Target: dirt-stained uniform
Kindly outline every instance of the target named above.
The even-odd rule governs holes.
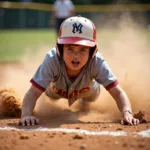
[[[83,69],[77,78],[74,82],[71,82],[67,75],[64,62],[58,55],[56,51],[56,48],[54,48],[48,52],[43,62],[39,67],[31,81],[33,85],[37,87],[39,89],[44,92],[45,91],[48,96],[53,99],[66,98],[68,99],[69,105],[70,105],[76,100],[80,98],[89,99],[89,101],[95,100],[99,94],[100,92],[100,84],[104,86],[107,90],[118,84],[116,78],[113,74],[111,70],[104,59],[99,52],[97,52],[93,59],[89,60],[89,62],[85,65]]]
[[[66,98],[68,99],[69,106],[73,104],[77,99],[81,99],[90,101],[94,101],[98,96],[100,92],[100,85],[102,85],[108,90],[118,84],[118,82],[116,78],[100,53],[98,52],[96,40],[96,29],[93,23],[89,19],[79,16],[71,17],[65,20],[62,24],[60,28],[59,36],[56,43],[56,47],[55,47],[48,52],[43,62],[39,67],[35,74],[31,80],[31,83],[36,87],[47,94],[51,99],[55,99]],[[74,44],[87,46],[91,47],[90,53],[92,52],[86,65],[82,69],[82,70],[78,76],[75,81],[71,81],[68,76],[66,72],[65,63],[63,59],[62,51],[64,50],[59,46],[63,44]]]

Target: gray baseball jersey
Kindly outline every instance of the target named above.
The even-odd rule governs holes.
[[[44,60],[37,70],[35,74],[31,80],[32,85],[39,89],[47,94],[50,98],[55,99],[65,98],[68,99],[69,106],[73,104],[76,100],[80,98],[86,99],[91,99],[91,101],[96,98],[96,95],[98,95],[100,91],[100,85],[102,85],[108,90],[118,84],[118,82],[115,77],[111,70],[102,56],[98,51],[95,56],[90,60],[88,62],[84,67],[79,75],[74,82],[71,82],[68,76],[67,75],[64,60],[59,57],[56,51],[56,48],[51,49],[53,50],[48,51],[46,55]]]

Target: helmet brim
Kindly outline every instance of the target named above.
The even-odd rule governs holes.
[[[63,38],[58,38],[57,41],[58,44],[70,44],[81,45],[85,46],[94,47],[96,44],[96,42],[88,39],[76,37],[61,37]]]

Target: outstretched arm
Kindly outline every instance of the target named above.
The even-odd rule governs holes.
[[[33,86],[32,85],[25,95],[24,100],[23,98],[22,111],[21,118],[19,122],[19,124],[24,126],[26,125],[31,126],[29,125],[34,125],[39,123],[39,119],[33,116],[32,117],[33,110],[36,104],[37,99],[41,96],[42,92],[43,91],[41,91],[35,87]]]
[[[118,85],[116,85],[116,86],[110,89],[109,91],[110,95],[114,98],[120,111],[122,114],[124,123],[127,123],[131,125],[135,125],[139,124],[139,120],[133,117],[132,113],[129,112],[132,112],[131,104],[129,99],[124,90]]]

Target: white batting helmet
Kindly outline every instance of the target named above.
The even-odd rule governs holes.
[[[92,53],[92,57],[94,56],[97,51],[96,34],[96,29],[94,24],[88,19],[84,17],[78,16],[74,16],[76,17],[71,17],[65,20],[62,24],[60,28],[58,37],[57,42],[57,51],[60,56],[61,52],[60,48],[61,49],[59,45],[68,44],[73,44],[87,46],[91,47]]]

